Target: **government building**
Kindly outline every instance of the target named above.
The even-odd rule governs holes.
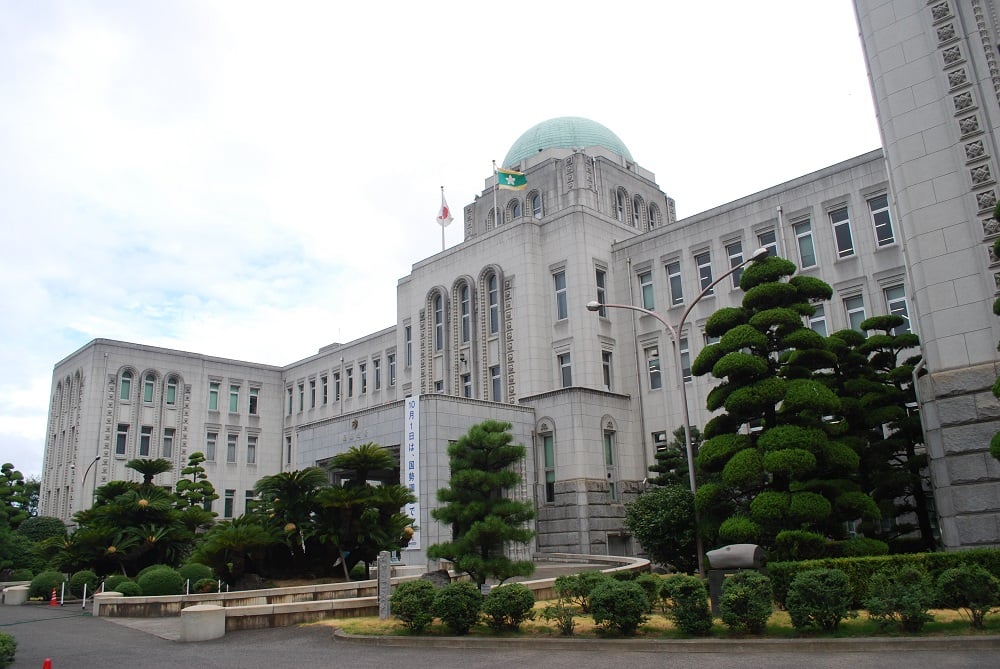
[[[833,295],[806,324],[823,334],[857,326],[869,315],[899,313],[921,340],[920,412],[924,425],[937,527],[944,548],[1000,545],[1000,465],[988,453],[989,440],[1000,428],[1000,406],[989,390],[997,377],[1000,320],[991,312],[1000,284],[1000,262],[989,250],[1000,229],[994,218],[1000,114],[1000,26],[994,0],[855,0],[857,18],[884,147],[679,221],[672,198],[611,130],[592,120],[570,117],[542,121],[514,141],[501,166],[526,175],[521,190],[497,189],[496,174],[485,175],[483,191],[462,210],[463,242],[415,264],[397,283],[396,324],[349,343],[332,343],[306,359],[278,367],[97,338],[54,365],[39,512],[66,520],[90,504],[95,488],[111,480],[139,478],[124,465],[131,458],[164,457],[175,465],[155,482],[172,488],[192,451],[206,454],[205,470],[220,496],[213,509],[222,519],[242,515],[261,477],[320,464],[353,446],[374,442],[398,451],[401,479],[420,499],[408,509],[420,528],[401,560],[425,565],[427,546],[451,539],[450,529],[430,518],[438,490],[449,483],[447,446],[484,418],[509,421],[516,441],[529,449],[516,495],[535,503],[537,537],[527,551],[631,555],[642,551],[624,525],[624,505],[643,489],[656,452],[683,423],[680,386],[684,383],[693,425],[704,426],[710,378],[691,378],[690,363],[707,343],[704,321],[719,308],[739,304],[738,272],[724,276],[761,248],[794,261],[801,271],[833,286]],[[640,306],[675,324],[690,306],[690,313],[676,341],[656,318],[626,308],[587,309],[589,301]]]

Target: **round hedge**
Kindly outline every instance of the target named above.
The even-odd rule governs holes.
[[[198,580],[192,585],[191,590],[192,592],[203,593],[219,592],[219,580],[212,578],[204,578]]]
[[[717,362],[726,352],[719,344],[711,344],[702,349],[700,353],[695,358],[691,366],[691,373],[695,376],[701,376],[711,371]]]
[[[738,434],[721,434],[703,442],[699,448],[696,460],[698,467],[707,471],[719,471],[734,455],[750,446],[750,441],[746,435]]]
[[[791,448],[767,453],[764,457],[763,462],[764,469],[770,473],[792,478],[799,478],[815,469],[816,465],[816,459],[814,455],[805,449]]]
[[[86,591],[90,596],[94,593],[98,583],[98,578],[95,572],[88,570],[82,570],[73,574],[69,581],[69,589],[71,594],[75,597],[82,597],[84,593],[84,586],[86,583]]]
[[[790,504],[790,493],[775,491],[764,491],[757,495],[750,504],[751,517],[755,522],[765,525],[778,524],[788,516]]]
[[[777,256],[769,256],[751,263],[745,267],[740,280],[740,286],[742,290],[747,291],[760,284],[779,281],[785,277],[793,275],[796,270],[795,264],[788,260]]]
[[[873,499],[863,492],[857,491],[848,491],[836,497],[836,504],[839,511],[844,512],[844,517],[860,517],[866,520],[876,520],[880,518],[881,514],[877,504]]]
[[[163,569],[173,569],[173,567],[169,565],[163,564],[154,564],[146,567],[140,570],[136,576],[136,580],[140,577],[152,571]]]
[[[104,591],[119,591],[118,588],[123,582],[131,582],[130,578],[121,574],[115,574],[107,577],[104,581]]]
[[[768,342],[767,337],[757,329],[747,323],[736,327],[725,333],[721,338],[719,343],[723,350],[728,351],[735,351],[747,348],[763,348],[767,346]]]
[[[721,337],[734,328],[747,322],[748,314],[744,309],[732,307],[724,307],[714,312],[705,322],[705,331],[707,335],[714,337]]]
[[[761,311],[784,306],[799,299],[798,291],[792,284],[781,282],[776,282],[759,285],[746,291],[742,303],[745,309]]]
[[[730,394],[725,403],[726,410],[739,416],[756,417],[763,413],[765,409],[772,408],[785,397],[787,384],[783,379],[772,377],[759,380],[748,386],[737,389]]]
[[[719,541],[726,544],[739,543],[756,543],[760,533],[760,528],[754,521],[745,516],[733,516],[723,521],[718,530]]]
[[[813,301],[822,301],[829,300],[833,293],[832,287],[824,281],[815,277],[800,274],[789,278],[788,283],[792,285],[797,289],[799,297]]]
[[[780,336],[785,336],[792,331],[804,327],[801,315],[791,308],[781,307],[776,307],[759,312],[751,317],[749,324],[762,332],[773,330]]]
[[[722,480],[725,485],[738,488],[749,486],[762,479],[764,473],[762,456],[755,448],[747,448],[733,455],[722,469]]]
[[[16,529],[16,533],[29,539],[35,542],[39,542],[52,537],[62,537],[67,535],[66,527],[61,519],[49,516],[39,516],[35,517],[30,517],[21,522]]]
[[[832,510],[832,504],[824,497],[816,493],[808,492],[798,492],[792,494],[789,510],[789,515],[792,520],[803,523],[815,523],[825,519],[829,516]]]
[[[856,473],[860,464],[860,456],[851,448],[839,442],[834,441],[826,443],[820,456],[820,460],[825,463],[826,467],[836,473]]]
[[[142,593],[146,596],[179,595],[184,593],[185,580],[177,570],[167,567],[147,571],[136,579]]]
[[[713,376],[717,378],[727,378],[731,380],[742,379],[762,376],[768,372],[768,363],[764,358],[738,350],[727,353],[718,360],[711,370]]]
[[[840,400],[829,388],[818,382],[810,379],[796,379],[788,383],[782,406],[782,412],[795,414],[806,411],[814,414],[823,415],[835,414],[840,408]]]
[[[765,430],[758,436],[757,445],[765,451],[776,451],[784,449],[803,449],[813,451],[816,444],[826,442],[826,437],[822,430],[794,425],[780,425]]]
[[[48,570],[40,573],[33,578],[29,586],[29,598],[38,598],[49,599],[52,591],[55,587],[58,597],[62,585],[66,580],[64,575],[60,572],[52,570]]]
[[[118,584],[115,590],[116,591],[127,597],[142,596],[143,594],[141,587],[135,581],[123,581]]]
[[[214,579],[214,574],[212,568],[206,565],[197,563],[189,563],[180,567],[178,571],[183,578],[193,584],[202,579]]]

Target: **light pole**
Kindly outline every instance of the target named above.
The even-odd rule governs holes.
[[[81,495],[84,492],[86,479],[89,472],[97,462],[101,459],[101,455],[99,453],[88,466],[82,478],[81,483]],[[92,494],[91,502],[93,507],[93,492]],[[95,480],[96,478],[96,472],[95,474]],[[95,484],[96,486],[96,479]]]
[[[733,267],[706,286],[687,306],[676,326],[672,325],[661,315],[651,310],[636,305],[603,303],[591,301],[586,305],[588,310],[595,312],[603,308],[618,308],[636,311],[655,318],[670,332],[674,344],[675,362],[680,384],[685,447],[691,494],[695,495],[697,490],[691,433],[690,420],[680,347],[680,335],[686,320],[694,306],[719,283],[750,263],[762,259],[768,255],[768,249],[762,247],[757,249],[751,256]],[[699,514],[696,506],[694,515],[696,550],[699,575],[705,576],[702,540],[699,531]],[[669,415],[669,407],[666,393],[664,393],[666,415]]]

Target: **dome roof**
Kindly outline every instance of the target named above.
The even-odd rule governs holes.
[[[623,157],[628,161],[633,161],[630,152],[621,140],[605,126],[585,118],[575,117],[560,117],[541,122],[529,129],[520,136],[511,147],[502,163],[503,168],[510,167],[535,154],[549,148],[583,148],[591,146],[601,146]]]

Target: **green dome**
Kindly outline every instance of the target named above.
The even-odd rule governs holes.
[[[560,117],[541,122],[523,133],[511,147],[502,163],[503,167],[508,168],[537,153],[549,148],[583,148],[591,146],[601,146],[623,157],[628,161],[633,161],[630,152],[621,140],[606,127],[588,119],[577,117]]]

